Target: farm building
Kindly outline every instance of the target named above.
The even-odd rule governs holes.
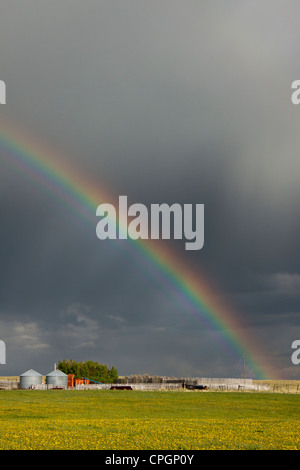
[[[50,386],[62,388],[67,388],[68,386],[68,375],[63,372],[59,370],[56,369],[46,375],[46,383],[48,387],[48,388],[52,388],[48,386]]]
[[[42,383],[43,376],[39,373],[32,369],[29,370],[20,375],[20,388],[23,389],[29,389],[33,387],[31,386],[41,385]]]
[[[75,387],[79,385],[87,385],[91,382],[87,379],[76,379],[74,374],[68,374],[68,387],[74,388]]]

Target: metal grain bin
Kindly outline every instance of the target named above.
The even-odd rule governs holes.
[[[39,373],[32,369],[29,370],[20,375],[20,388],[23,389],[27,389],[31,388],[32,385],[37,385],[42,384],[42,382],[43,376]]]
[[[46,375],[46,384],[55,387],[60,387],[67,388],[68,386],[68,375],[59,370],[55,370]]]

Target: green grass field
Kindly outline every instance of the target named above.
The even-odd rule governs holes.
[[[96,391],[74,391],[52,390],[44,391],[17,390],[13,391],[0,391],[0,412],[1,426],[0,449],[83,449],[128,450],[233,449],[300,449],[300,395],[292,394],[251,393],[235,392],[222,393],[218,392],[184,392]]]

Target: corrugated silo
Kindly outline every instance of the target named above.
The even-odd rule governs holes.
[[[32,385],[37,385],[42,384],[42,380],[43,376],[39,373],[32,369],[29,370],[20,375],[20,388],[23,389],[27,389],[31,388]]]
[[[68,375],[59,370],[54,370],[46,375],[46,384],[48,385],[52,385],[55,387],[60,387],[67,388],[68,386]]]

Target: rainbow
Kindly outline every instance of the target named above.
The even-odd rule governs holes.
[[[126,244],[122,243],[115,243],[122,248],[129,249],[131,254],[151,275],[155,275],[184,306],[185,311],[189,311],[216,333],[235,359],[245,355],[247,359],[247,365],[255,378],[260,379],[274,378],[274,367],[267,362],[266,355],[254,338],[250,338],[246,327],[221,296],[205,279],[203,275],[193,269],[181,256],[162,241],[142,240],[128,240]],[[116,198],[101,184],[101,188],[85,176],[83,172],[66,163],[65,155],[59,154],[35,136],[17,126],[0,117],[0,149],[2,162],[14,167],[39,185],[53,197],[57,198],[78,216],[80,215],[90,220],[96,226],[96,207],[103,202],[107,202],[117,205]],[[121,221],[117,221],[122,230]]]

